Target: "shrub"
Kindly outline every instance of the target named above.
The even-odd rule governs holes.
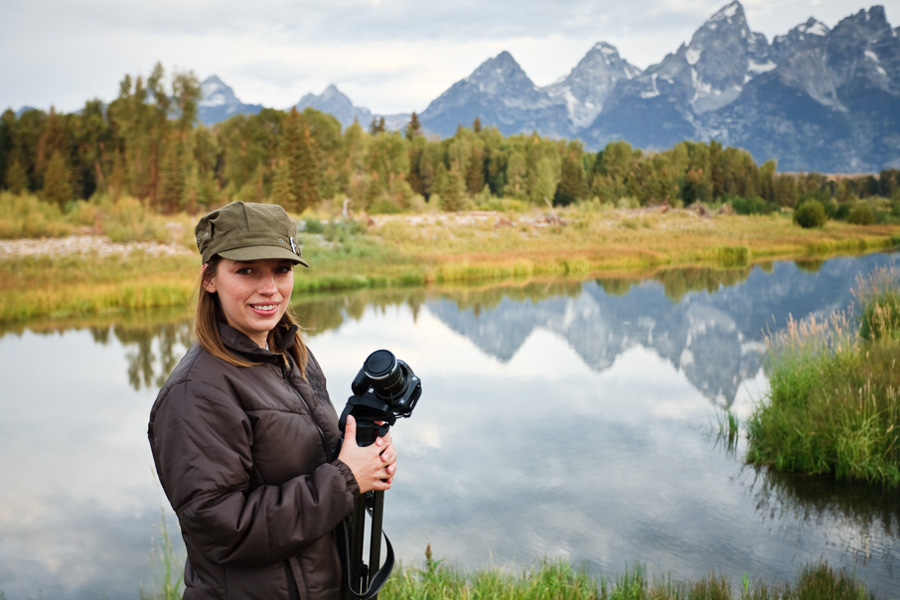
[[[307,217],[304,222],[304,231],[309,234],[321,234],[325,232],[325,227],[321,220],[317,218],[313,217]]]
[[[827,216],[823,204],[819,201],[815,199],[804,200],[794,211],[793,222],[803,228],[818,228],[824,226],[827,220]]]
[[[875,221],[875,214],[871,206],[865,203],[860,202],[852,206],[847,215],[847,222],[852,224],[863,225],[872,225]]]
[[[32,238],[47,237],[60,237],[71,233],[71,226],[63,221],[62,212],[58,205],[40,200],[36,196],[29,194],[15,194],[8,192],[0,192],[0,239]]]
[[[762,215],[774,213],[779,209],[777,203],[768,203],[760,197],[748,198],[737,196],[726,198],[726,201],[734,210],[737,214],[744,215],[758,214]]]
[[[103,223],[104,232],[112,241],[121,243],[151,241],[167,243],[170,237],[165,225],[165,219],[155,215],[139,200],[132,197],[123,197],[112,204],[105,216]]]

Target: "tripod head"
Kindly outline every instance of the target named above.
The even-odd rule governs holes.
[[[406,363],[396,358],[389,350],[380,349],[370,354],[351,384],[354,395],[349,398],[339,421],[340,430],[344,431],[347,415],[352,415],[357,423],[357,445],[362,446],[373,444],[376,438],[385,435],[398,417],[409,418],[421,395],[421,381]]]

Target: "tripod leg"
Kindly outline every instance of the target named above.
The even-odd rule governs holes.
[[[369,566],[373,571],[377,571],[380,566],[380,559],[384,497],[384,491],[376,491],[373,493],[372,516],[371,534],[370,541],[370,551]]]
[[[351,521],[350,554],[350,564],[349,564],[351,579],[357,590],[364,590],[368,588],[369,575],[367,566],[362,559],[366,521],[366,500],[365,496],[360,496],[355,501]]]

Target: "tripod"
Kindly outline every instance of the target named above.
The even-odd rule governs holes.
[[[377,593],[391,572],[394,560],[393,551],[386,537],[388,551],[385,564],[377,571],[380,560],[382,530],[383,492],[374,490],[356,499],[351,517],[351,529],[349,545],[348,581],[344,586],[350,589],[342,590],[342,599],[347,600],[361,599],[365,600],[377,598]],[[371,511],[372,522],[370,529],[369,552],[369,564],[363,561],[365,530],[365,516],[367,511]]]
[[[386,581],[392,570],[394,562],[394,553],[389,540],[382,530],[384,495],[384,491],[370,491],[355,499],[349,525],[349,541],[346,531],[348,527],[345,522],[339,529],[339,544],[345,549],[341,556],[346,577],[342,581],[341,600],[369,600],[377,598],[377,593]],[[380,435],[384,435],[387,429],[385,425],[369,425],[364,421],[361,437],[374,439],[371,427]],[[368,565],[363,560],[367,511],[371,517]],[[385,562],[379,569],[382,535],[384,535],[387,551]]]
[[[356,439],[359,446],[367,446],[375,442],[377,437],[386,435],[398,416],[409,417],[421,394],[421,382],[405,362],[398,360],[389,350],[378,350],[369,355],[351,385],[354,395],[350,397],[339,421],[340,430],[345,431],[347,417],[352,414],[357,424]],[[341,600],[369,600],[375,598],[392,571],[395,556],[389,539],[384,535],[387,553],[384,565],[379,567],[382,531],[383,491],[372,491],[355,499],[349,523],[345,521],[337,528],[342,566],[346,577],[342,579]],[[372,516],[369,565],[362,560],[364,546],[366,511]]]

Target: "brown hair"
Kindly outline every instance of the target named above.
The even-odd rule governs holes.
[[[203,285],[211,280],[215,275],[221,260],[220,255],[214,255],[204,266],[200,278],[198,290],[198,298],[195,319],[195,333],[197,340],[204,349],[214,356],[236,366],[243,367],[249,367],[259,364],[238,358],[225,347],[219,332],[218,323],[225,320],[219,301],[218,294],[208,292]],[[301,330],[298,328],[293,344],[287,351],[294,359],[304,377],[308,358],[308,351],[302,339]],[[299,324],[289,304],[287,309],[276,327],[285,327],[289,328]],[[269,332],[268,342],[271,348],[273,332]]]

